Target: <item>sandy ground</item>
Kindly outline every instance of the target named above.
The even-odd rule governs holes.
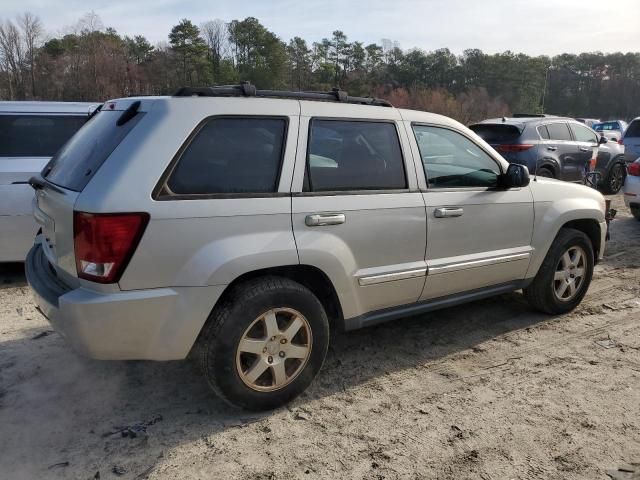
[[[76,356],[35,310],[19,264],[0,266],[0,479],[72,478],[181,479],[212,478],[291,479],[303,478],[578,479],[608,478],[605,471],[640,461],[640,223],[631,218],[618,197],[619,217],[614,223],[605,263],[597,267],[594,281],[583,304],[569,316],[551,317],[533,312],[518,293],[335,337],[324,368],[310,390],[288,407],[259,416],[229,408],[210,392],[192,365],[185,362],[94,362]]]

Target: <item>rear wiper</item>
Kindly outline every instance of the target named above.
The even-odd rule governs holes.
[[[135,101],[124,111],[118,119],[116,123],[117,126],[122,126],[134,117],[137,113],[140,107],[141,103],[140,101]]]
[[[45,181],[42,177],[38,176],[32,176],[28,182],[31,187],[36,191],[44,189],[45,187],[60,193],[64,193],[64,191],[55,186],[50,183]]]

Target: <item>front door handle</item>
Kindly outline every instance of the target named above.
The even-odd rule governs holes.
[[[459,217],[463,215],[463,208],[455,207],[440,207],[435,209],[434,214],[436,218],[444,218]]]
[[[557,147],[553,146],[549,146],[548,145],[547,150],[552,151],[557,151]]]
[[[586,147],[581,147],[578,149],[582,152],[587,152],[591,151],[591,149]]]
[[[319,226],[336,225],[345,223],[346,219],[345,214],[341,213],[328,213],[324,214],[315,214],[307,215],[305,219],[305,224],[308,226]]]

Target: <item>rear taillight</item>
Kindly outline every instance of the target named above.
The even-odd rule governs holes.
[[[95,214],[80,212],[74,212],[74,242],[76,265],[78,277],[99,283],[113,283],[118,281],[136,248],[149,220],[149,215],[145,213]]]
[[[535,145],[529,144],[514,144],[508,145],[501,144],[503,145],[496,145],[495,148],[498,151],[504,153],[517,153],[525,151],[530,149]]]
[[[640,162],[635,162],[628,165],[627,170],[628,175],[635,176],[640,176]]]
[[[624,145],[623,139],[621,138],[616,142],[620,145]]]

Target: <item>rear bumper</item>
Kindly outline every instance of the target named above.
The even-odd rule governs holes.
[[[56,331],[62,335],[75,351],[87,357],[105,360],[178,360],[187,356],[208,316],[225,286],[165,288],[101,293],[83,287],[71,289],[58,279],[43,253],[40,245],[35,245],[28,254],[25,267],[28,282],[32,289],[37,305]]]

